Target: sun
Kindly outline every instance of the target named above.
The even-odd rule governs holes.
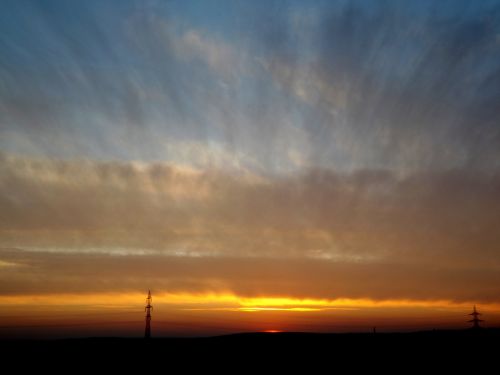
[[[265,330],[262,332],[269,333],[279,333],[284,331],[272,329],[268,329],[270,330]]]

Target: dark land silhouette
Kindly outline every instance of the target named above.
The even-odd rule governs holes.
[[[152,296],[149,290],[146,302],[145,330],[143,338],[109,337],[98,337],[54,339],[0,339],[0,352],[5,357],[21,365],[51,366],[64,363],[86,367],[91,370],[103,365],[128,369],[132,366],[162,367],[183,366],[184,371],[196,368],[221,367],[233,362],[243,366],[272,363],[283,372],[284,367],[293,369],[298,364],[321,368],[327,366],[349,365],[354,367],[371,368],[404,362],[406,367],[434,363],[442,363],[448,367],[460,367],[465,363],[472,363],[476,366],[493,361],[500,355],[500,328],[485,328],[481,325],[484,321],[478,318],[481,314],[474,305],[470,328],[457,330],[432,330],[408,332],[380,332],[374,326],[371,332],[357,333],[317,333],[273,331],[242,333],[204,337],[165,337],[155,336],[151,324]],[[241,367],[236,373],[243,372]]]
[[[463,363],[494,361],[500,355],[500,328],[482,328],[461,330],[438,330],[407,333],[303,333],[291,332],[269,333],[245,333],[211,337],[189,338],[101,338],[38,340],[0,340],[0,349],[4,358],[30,358],[27,362],[23,360],[16,362],[22,366],[35,363],[39,366],[66,363],[90,368],[103,364],[122,367],[137,366],[148,363],[157,368],[182,365],[187,369],[204,367],[224,366],[230,363],[238,363],[242,366],[255,366],[259,363],[272,363],[280,368],[293,368],[295,364],[320,366],[351,363],[354,368],[376,366],[393,365],[402,361],[408,366],[437,362],[456,367]]]

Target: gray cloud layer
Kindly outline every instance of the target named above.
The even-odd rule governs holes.
[[[136,281],[142,278],[143,267],[157,269],[159,279],[163,263],[166,274],[171,274],[170,264],[185,264],[195,285],[210,287],[209,278],[221,279],[222,284],[243,291],[246,285],[259,285],[258,267],[268,261],[275,266],[275,281],[269,268],[268,292],[296,290],[326,296],[329,284],[338,287],[341,295],[384,297],[424,297],[416,288],[428,278],[433,287],[429,297],[469,298],[474,293],[492,300],[489,284],[500,269],[499,244],[500,206],[497,198],[500,191],[499,174],[473,173],[456,170],[399,177],[388,171],[360,171],[348,174],[316,169],[301,174],[278,177],[250,175],[237,176],[215,170],[193,170],[165,164],[97,163],[71,161],[36,160],[3,155],[0,165],[0,209],[1,245],[39,251],[43,253],[20,253],[20,262],[26,255],[29,264],[41,262],[40,277],[46,274],[48,290],[60,283],[79,290],[90,286],[80,282],[92,279],[85,263],[113,268],[109,288],[135,287],[137,282],[127,281],[127,274]],[[18,272],[32,274],[32,268],[14,269],[11,281],[4,285],[4,292],[12,292],[18,288],[30,290],[28,281],[22,277],[17,282]],[[74,284],[63,282],[66,271],[54,270],[68,260],[67,270],[77,278]],[[288,278],[294,279],[293,272],[300,274],[299,284],[281,285]],[[381,279],[381,290],[377,292],[370,275]],[[127,255],[122,260],[109,255],[85,254],[92,253]],[[5,262],[18,262],[8,251]],[[322,272],[323,281],[315,279],[316,268]],[[205,264],[208,273],[198,274]],[[171,287],[170,283],[168,275],[164,286]],[[247,271],[249,280],[240,276]]]
[[[457,267],[449,265],[426,265],[393,263],[389,261],[368,263],[332,262],[310,259],[247,258],[217,257],[193,258],[162,256],[114,256],[94,254],[51,254],[2,249],[2,258],[17,264],[3,269],[0,278],[0,295],[23,295],[65,293],[112,293],[143,292],[145,285],[153,285],[155,290],[173,293],[233,293],[242,297],[279,296],[326,299],[347,298],[368,298],[376,300],[398,299],[421,300],[450,300],[458,302],[474,301],[478,303],[498,302],[500,279],[498,268]]]
[[[494,300],[500,263],[500,128],[498,124],[500,89],[500,7],[498,2],[386,2],[268,3],[230,3],[213,23],[182,10],[178,3],[110,6],[104,2],[85,1],[80,4],[11,2],[0,15],[0,226],[1,293],[65,290],[139,288],[137,280],[145,277],[142,267],[152,267],[164,288],[194,289],[226,287],[242,293],[295,293],[299,295],[426,298],[445,298]],[[114,269],[109,279],[93,271],[91,264]],[[185,279],[177,268],[192,275]],[[27,267],[6,265],[18,261]],[[164,279],[162,269],[174,275]],[[80,284],[94,277],[92,284]]]

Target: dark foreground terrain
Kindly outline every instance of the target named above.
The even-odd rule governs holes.
[[[431,370],[432,363],[438,363],[441,368],[454,368],[490,366],[500,360],[500,329],[483,329],[479,330],[445,331],[432,331],[407,333],[344,334],[283,333],[249,333],[203,338],[153,338],[148,340],[128,338],[101,338],[46,340],[0,340],[0,352],[4,363],[14,364],[18,369],[24,366],[49,367],[56,372],[69,367],[72,371],[98,369],[102,366],[130,369],[142,367],[147,371],[157,369],[170,373],[186,373],[193,369],[219,368],[235,373],[273,368],[282,373],[287,370],[310,369],[305,373],[331,372],[347,365],[353,370],[360,368],[382,369],[399,365],[404,374],[417,368]]]

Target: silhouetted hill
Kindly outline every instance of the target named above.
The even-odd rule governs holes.
[[[287,368],[308,363],[312,366],[345,364],[350,362],[353,367],[379,366],[384,363],[393,365],[402,361],[411,366],[433,362],[438,362],[455,366],[478,359],[482,363],[494,359],[500,354],[500,329],[480,329],[482,330],[430,331],[407,333],[361,333],[339,334],[301,333],[245,333],[202,338],[153,338],[149,340],[134,338],[100,338],[45,340],[0,340],[0,349],[4,358],[27,358],[38,365],[51,365],[67,363],[81,367],[107,365],[123,367],[140,366],[183,365],[185,369],[203,366],[211,367],[231,363],[238,363],[243,366],[254,366],[258,363],[271,363]]]

